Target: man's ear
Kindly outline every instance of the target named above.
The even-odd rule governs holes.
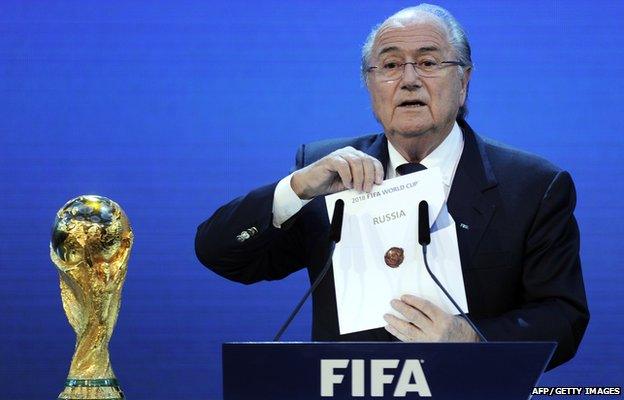
[[[462,106],[464,105],[467,97],[467,94],[472,71],[472,67],[467,67],[469,68],[464,69],[464,71],[461,78],[461,82],[462,88],[460,92],[461,99],[460,104]]]

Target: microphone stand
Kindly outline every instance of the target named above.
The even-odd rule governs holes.
[[[288,318],[278,331],[273,340],[275,342],[279,341],[281,337],[301,308],[307,299],[314,291],[328,272],[332,264],[332,259],[336,244],[340,241],[343,217],[344,209],[344,200],[338,199],[335,203],[334,210],[331,223],[329,239],[329,255],[325,265],[318,276],[291,313]]]

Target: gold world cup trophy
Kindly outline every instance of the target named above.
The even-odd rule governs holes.
[[[70,200],[57,213],[53,228],[50,249],[51,257],[59,272],[62,303],[68,319],[77,337],[75,349],[65,387],[57,399],[124,399],[111,365],[108,346],[119,312],[121,293],[127,270],[127,265],[133,240],[133,234],[126,215],[118,204],[104,197],[86,194]]]

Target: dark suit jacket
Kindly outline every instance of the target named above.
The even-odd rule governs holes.
[[[575,191],[570,175],[545,160],[477,136],[464,121],[458,121],[463,132],[465,144],[446,206],[456,222],[461,262],[470,315],[489,341],[557,341],[558,346],[549,368],[566,361],[574,355],[584,333],[589,317],[579,259],[579,233],[573,213],[575,205]],[[279,229],[272,226],[273,183],[255,190],[219,208],[212,217],[199,226],[195,243],[197,256],[204,265],[226,278],[248,284],[263,280],[280,279],[306,266],[311,282],[320,272],[328,255],[328,235],[329,221],[323,197],[317,197]],[[317,341],[346,341],[395,340],[383,328],[343,335],[339,334],[333,275],[331,269],[313,295],[313,315],[312,338]],[[342,147],[351,146],[379,159],[385,167],[388,163],[387,140],[383,134],[332,140],[301,146],[296,157],[296,167],[301,168]],[[254,226],[259,232],[244,242],[236,241],[237,234]],[[460,228],[460,223],[467,225],[468,229]]]

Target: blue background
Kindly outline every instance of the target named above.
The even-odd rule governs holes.
[[[196,226],[223,203],[259,185],[279,179],[289,173],[298,144],[324,138],[359,135],[380,131],[371,114],[368,96],[359,79],[359,49],[372,26],[409,3],[404,1],[310,2],[193,2],[1,1],[0,14],[0,399],[52,399],[61,391],[73,351],[74,335],[62,311],[57,274],[47,252],[54,213],[69,199],[81,194],[97,193],[118,201],[128,214],[136,235],[118,322],[111,344],[111,359],[128,399],[184,399],[217,398],[221,395],[220,344],[225,341],[270,339],[308,284],[304,271],[282,281],[244,286],[227,281],[205,270],[194,257],[193,242]],[[582,260],[592,319],[576,359],[542,377],[541,385],[621,385],[623,352],[622,205],[624,171],[619,157],[624,149],[622,117],[624,62],[622,41],[624,6],[620,1],[444,2],[466,29],[472,45],[475,68],[470,89],[468,120],[478,133],[542,155],[573,173],[578,192],[577,216],[582,234]],[[286,340],[309,340],[310,308],[306,308],[286,335]]]

